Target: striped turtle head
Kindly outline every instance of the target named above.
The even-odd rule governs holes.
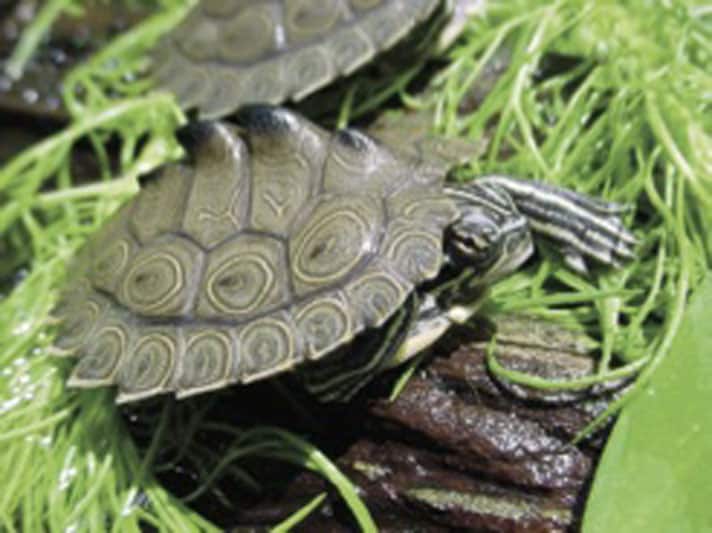
[[[533,244],[527,218],[520,214],[508,194],[493,187],[483,187],[474,183],[446,190],[456,201],[461,216],[449,227],[446,241],[450,257],[460,265],[474,270],[477,281],[482,284],[494,282],[510,274],[518,268],[533,253]]]
[[[455,201],[461,216],[450,228],[449,252],[453,259],[464,266],[474,266],[477,276],[483,278],[481,283],[495,281],[515,270],[533,251],[531,233],[554,244],[562,255],[567,266],[583,275],[588,275],[587,263],[591,260],[601,264],[616,267],[635,258],[636,237],[624,226],[621,215],[627,210],[626,206],[587,196],[568,189],[532,180],[520,180],[507,176],[489,175],[470,183],[446,187],[444,192]]]

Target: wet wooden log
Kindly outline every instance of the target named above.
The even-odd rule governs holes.
[[[395,401],[386,399],[398,372],[380,377],[349,405],[304,404],[302,410],[293,410],[294,402],[282,401],[269,383],[225,390],[214,413],[204,413],[234,427],[247,428],[271,423],[305,436],[332,458],[357,487],[381,531],[462,531],[531,532],[576,531],[593,470],[607,430],[574,445],[571,440],[598,414],[602,412],[625,383],[575,391],[543,391],[506,383],[488,370],[486,351],[493,331],[497,330],[496,358],[503,366],[553,380],[570,379],[592,374],[595,365],[588,354],[592,345],[586,335],[523,316],[502,316],[495,324],[479,318],[464,328],[457,328],[438,343]],[[323,492],[329,496],[295,531],[358,531],[355,521],[336,490],[320,476],[262,458],[244,464],[263,488],[256,494],[233,485],[211,486],[229,500],[229,507],[219,505],[213,491],[190,503],[197,511],[232,531],[260,531],[281,521]],[[160,474],[160,480],[180,497],[194,489],[197,476],[186,463],[177,470]],[[219,457],[225,449],[215,435],[195,435]],[[147,423],[146,436],[156,427]]]

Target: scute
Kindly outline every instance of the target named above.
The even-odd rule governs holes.
[[[311,211],[310,216],[294,235],[290,242],[290,262],[294,287],[297,295],[304,296],[315,290],[331,286],[342,281],[377,251],[384,217],[380,199],[374,196],[353,194],[337,196],[325,194]]]
[[[244,109],[237,118],[248,133],[252,155],[252,182],[250,220],[252,229],[276,234],[284,238],[288,237],[298,215],[320,187],[321,174],[329,145],[327,136],[322,130],[299,121],[290,113],[280,111],[266,112],[263,107]]]
[[[114,376],[120,360],[127,350],[127,333],[120,325],[107,325],[98,330],[92,339],[91,346],[86,348],[86,353],[84,353],[69,379],[68,383],[72,386],[80,387],[84,384],[90,384],[94,386],[101,384],[111,384],[114,380]]]
[[[407,0],[392,0],[389,4],[388,9],[383,9],[379,11],[372,11],[363,16],[363,20],[359,25],[362,31],[369,36],[372,42],[380,44],[379,49],[385,49],[390,48],[401,38],[404,33],[403,26],[409,22],[409,12],[412,8]],[[416,22],[412,21],[412,24],[407,25],[409,30]]]
[[[208,250],[233,235],[244,227],[250,199],[250,183],[249,154],[244,142],[239,136],[234,126],[223,124],[207,125],[199,124],[189,129],[184,135],[190,140],[190,147],[197,171],[191,173],[191,182],[184,208],[181,229],[199,245]],[[177,187],[181,184],[173,179],[165,178],[166,188]]]
[[[251,9],[242,9],[233,17],[215,26],[217,34],[211,41],[212,46],[218,45],[213,50],[217,50],[220,59],[227,62],[235,62],[239,63],[254,61],[269,55],[275,48],[277,44],[275,40],[275,15],[273,6],[255,6]]]
[[[185,207],[186,194],[190,185],[191,174],[182,166],[165,167],[161,179],[149,178],[147,182],[142,188],[142,194],[136,198],[129,220],[129,225],[133,233],[141,243],[146,243],[157,236],[169,232],[173,232],[179,229]]]
[[[432,188],[430,193],[425,192],[422,188],[409,188],[391,196],[387,201],[387,207],[389,214],[395,218],[406,219],[418,223],[423,223],[433,228],[436,233],[439,229],[448,225],[454,221],[458,214],[456,207],[450,199],[442,195],[440,188]]]
[[[395,152],[366,135],[350,130],[328,133],[297,114],[283,109],[264,106],[247,109],[239,117],[239,127],[221,123],[193,125],[179,134],[189,155],[184,162],[169,165],[143,183],[143,190],[114,216],[79,253],[73,268],[74,280],[69,284],[53,314],[61,322],[57,345],[63,353],[76,355],[80,359],[68,383],[79,388],[118,384],[118,401],[132,401],[172,390],[179,398],[237,383],[249,383],[329,356],[365,328],[382,326],[403,303],[418,282],[436,276],[442,260],[442,234],[456,208],[433,179],[422,179],[419,162]],[[279,211],[278,195],[289,193],[289,205]]]
[[[418,227],[407,221],[398,221],[392,224],[383,244],[383,256],[389,260],[390,264],[400,276],[416,283],[435,277],[439,271],[443,260],[441,231],[437,233]]]
[[[302,358],[302,351],[298,336],[293,326],[285,316],[276,315],[253,320],[241,330],[239,337],[241,362],[239,370],[240,382],[248,383],[295,366]]]
[[[177,398],[181,398],[222,387],[236,381],[235,372],[239,365],[236,339],[231,334],[228,328],[208,328],[199,326],[184,328],[185,350],[183,357],[178,358],[177,364],[176,379],[174,386]]]
[[[341,0],[294,0],[284,3],[284,23],[287,42],[291,45],[312,41],[333,30],[345,18]]]
[[[122,359],[116,378],[119,388],[117,402],[121,403],[140,399],[160,393],[170,389],[170,383],[177,360],[185,355],[181,339],[175,327],[168,326],[163,327],[154,327],[138,328],[139,333],[130,345],[128,355]]]
[[[344,75],[349,75],[375,55],[376,50],[370,38],[358,27],[351,27],[335,35],[331,45],[331,56],[336,70]]]
[[[413,284],[404,280],[401,276],[389,269],[386,262],[380,259],[375,259],[363,273],[347,285],[345,291],[350,305],[357,315],[362,326],[369,327],[380,327],[391,315],[395,309],[402,305],[413,288]]]
[[[68,290],[63,294],[53,312],[53,316],[59,321],[59,330],[55,344],[61,353],[67,352],[71,354],[81,348],[90,337],[97,326],[104,309],[109,303],[99,295],[95,295],[90,292],[82,292],[81,297],[73,291]],[[72,288],[79,288],[81,283],[72,284]]]
[[[153,76],[158,85],[175,93],[184,108],[197,107],[202,118],[214,118],[227,114],[247,104],[263,102],[278,103],[288,99],[298,100],[339,76],[350,73],[373,57],[375,53],[390,48],[418,23],[428,19],[441,0],[258,0],[247,2],[240,0],[226,0],[222,2],[200,2],[176,29],[165,36],[155,48]],[[225,78],[231,78],[235,82],[225,85]]]
[[[353,337],[353,328],[351,312],[343,298],[337,292],[334,296],[318,297],[295,309],[295,317],[298,329],[305,342],[306,356],[310,359],[319,359],[338,346],[345,343]]]
[[[161,242],[145,247],[139,252],[128,267],[117,292],[116,297],[120,303],[133,312],[146,316],[165,317],[181,317],[187,315],[193,304],[193,288],[203,260],[203,255],[199,248],[183,237],[169,235]]]
[[[287,305],[290,296],[285,246],[280,240],[267,236],[248,235],[243,234],[223,244],[209,253],[199,291],[195,316],[200,319],[218,319],[229,317],[236,321],[243,321],[256,314]]]

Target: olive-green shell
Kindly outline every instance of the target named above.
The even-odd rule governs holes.
[[[198,108],[201,117],[212,118],[222,116],[246,104],[255,103],[281,103],[289,99],[298,100],[339,76],[349,74],[370,60],[377,53],[391,47],[417,24],[427,19],[441,2],[437,0],[202,0],[176,29],[163,38],[156,47],[154,55],[154,76],[159,86],[174,92],[184,108]],[[472,0],[460,3],[469,5],[457,10],[458,32],[465,15],[473,11]]]
[[[240,128],[223,123],[201,124],[192,127],[188,163],[167,165],[83,247],[70,271],[72,279],[54,313],[63,322],[56,346],[79,357],[69,385],[89,387],[118,384],[121,402],[170,391],[182,396],[272,375],[306,361],[322,358],[366,327],[379,327],[400,306],[416,284],[434,277],[441,267],[443,230],[456,216],[455,204],[442,193],[443,166],[396,153],[362,133],[347,129],[331,134],[286,109],[260,106],[243,111]]]

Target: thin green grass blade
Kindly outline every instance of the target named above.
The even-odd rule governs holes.
[[[287,533],[300,523],[324,501],[327,495],[323,493],[313,498],[310,502],[300,509],[287,519],[270,529],[271,533]]]
[[[358,495],[356,487],[344,475],[333,462],[328,459],[322,452],[311,444],[291,433],[279,428],[264,427],[249,431],[251,437],[260,440],[273,440],[276,445],[273,451],[264,454],[280,458],[311,469],[319,473],[333,484],[351,510],[359,526],[364,533],[376,533],[378,529],[370,513]]]

